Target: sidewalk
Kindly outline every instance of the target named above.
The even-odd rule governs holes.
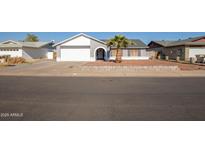
[[[147,71],[138,72],[132,73],[134,72],[125,72],[127,73],[121,72],[86,72],[78,71],[72,70],[74,71],[64,72],[65,73],[54,71],[56,72],[38,72],[40,73],[34,72],[24,72],[26,73],[18,72],[14,73],[10,72],[4,73],[0,73],[0,76],[29,76],[44,77],[48,76],[61,77],[205,77],[205,71],[199,70],[201,71],[177,71],[167,72],[159,71],[161,72],[151,71],[147,72]]]
[[[185,71],[167,72],[161,72],[163,71],[158,72],[154,71],[155,72],[150,72],[142,71],[144,72],[128,73],[124,73],[122,72],[118,73],[100,72],[76,72],[65,74],[63,75],[67,76],[84,77],[205,77],[205,71]]]

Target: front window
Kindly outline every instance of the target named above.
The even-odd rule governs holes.
[[[123,57],[127,57],[128,55],[128,50],[127,49],[123,49],[122,52]]]
[[[128,57],[138,56],[138,51],[135,49],[132,49],[128,50]]]
[[[182,49],[178,49],[177,54],[177,56],[182,57],[183,52]]]
[[[122,49],[121,52],[122,52],[122,56],[125,57],[131,57],[138,56],[139,53],[137,49]],[[117,52],[117,50],[116,49],[112,49],[110,53],[111,57],[115,57]]]
[[[111,50],[111,57],[115,57],[116,55],[117,50]]]

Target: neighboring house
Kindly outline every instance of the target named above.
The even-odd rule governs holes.
[[[191,59],[189,58],[196,58],[196,55],[205,55],[205,36],[201,36],[199,37],[195,37],[182,40],[172,41],[167,41],[163,40],[161,41],[151,41],[148,45],[149,47],[148,52],[154,56],[160,55],[163,56],[169,56],[170,59],[176,59],[177,55],[181,60],[188,61]]]
[[[0,45],[0,56],[5,55],[9,55],[12,57],[22,57],[26,59],[44,58],[48,58],[50,52],[51,54],[52,52],[52,46],[54,43],[53,41],[49,42],[22,42],[18,41],[8,40],[9,41],[1,42]]]
[[[110,60],[115,58],[116,50],[115,46],[111,48],[107,46],[105,40],[100,40],[96,38],[89,36],[85,34],[81,33],[56,44],[53,46],[56,48],[57,56],[57,61],[87,61],[106,60]],[[130,46],[126,49],[122,49],[123,53],[123,55],[122,59],[146,59],[150,58],[146,55],[146,50],[147,46],[142,42],[139,40],[132,40],[136,42],[136,45],[132,46]]]

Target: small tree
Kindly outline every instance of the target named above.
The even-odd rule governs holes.
[[[115,49],[117,49],[115,62],[118,63],[120,63],[122,60],[122,54],[120,49],[122,48],[126,48],[128,45],[132,45],[136,44],[125,37],[126,36],[120,35],[115,35],[115,37],[110,39],[110,40],[107,41],[107,45],[111,47],[113,46],[117,48]]]
[[[39,41],[38,36],[37,36],[33,34],[27,34],[26,39],[25,37],[24,41],[29,42],[38,42]]]

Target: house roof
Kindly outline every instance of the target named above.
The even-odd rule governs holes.
[[[88,35],[84,34],[85,33],[81,33],[79,34],[74,36],[60,42],[55,44],[56,45],[52,45],[55,47],[69,41],[81,36],[83,36],[93,40],[97,41],[106,45],[106,41],[108,40],[100,40]],[[128,48],[148,48],[148,46],[145,46],[147,45],[140,40],[138,39],[129,39],[135,43],[135,45],[129,45]]]
[[[148,48],[148,47],[145,43],[138,39],[128,39],[133,42],[134,42],[134,45],[128,45],[127,49],[128,48]],[[102,41],[106,42],[109,40],[104,40]],[[115,46],[112,47],[115,48]]]
[[[196,37],[180,40],[180,39],[176,41],[176,40],[171,41],[169,40],[153,41],[152,41],[147,45],[149,45],[153,42],[164,47],[180,46],[181,45],[192,45],[205,46],[205,42],[194,42],[200,39],[205,38],[205,36],[198,36],[200,37]]]
[[[81,34],[78,34],[69,38],[62,41],[53,45],[55,47],[69,41],[81,36],[83,36],[90,39],[94,40],[101,43],[106,44],[104,41],[98,39],[91,36],[87,35],[83,33],[79,33]]]
[[[167,46],[173,42],[175,41],[167,41],[161,40],[163,41],[151,41],[157,44],[165,47],[166,46]],[[149,45],[151,42],[148,44]]]
[[[36,48],[40,48],[50,44],[53,44],[53,41],[49,42],[24,42],[18,41],[8,40],[0,43],[0,48],[9,48],[7,47],[18,48],[27,47]]]

